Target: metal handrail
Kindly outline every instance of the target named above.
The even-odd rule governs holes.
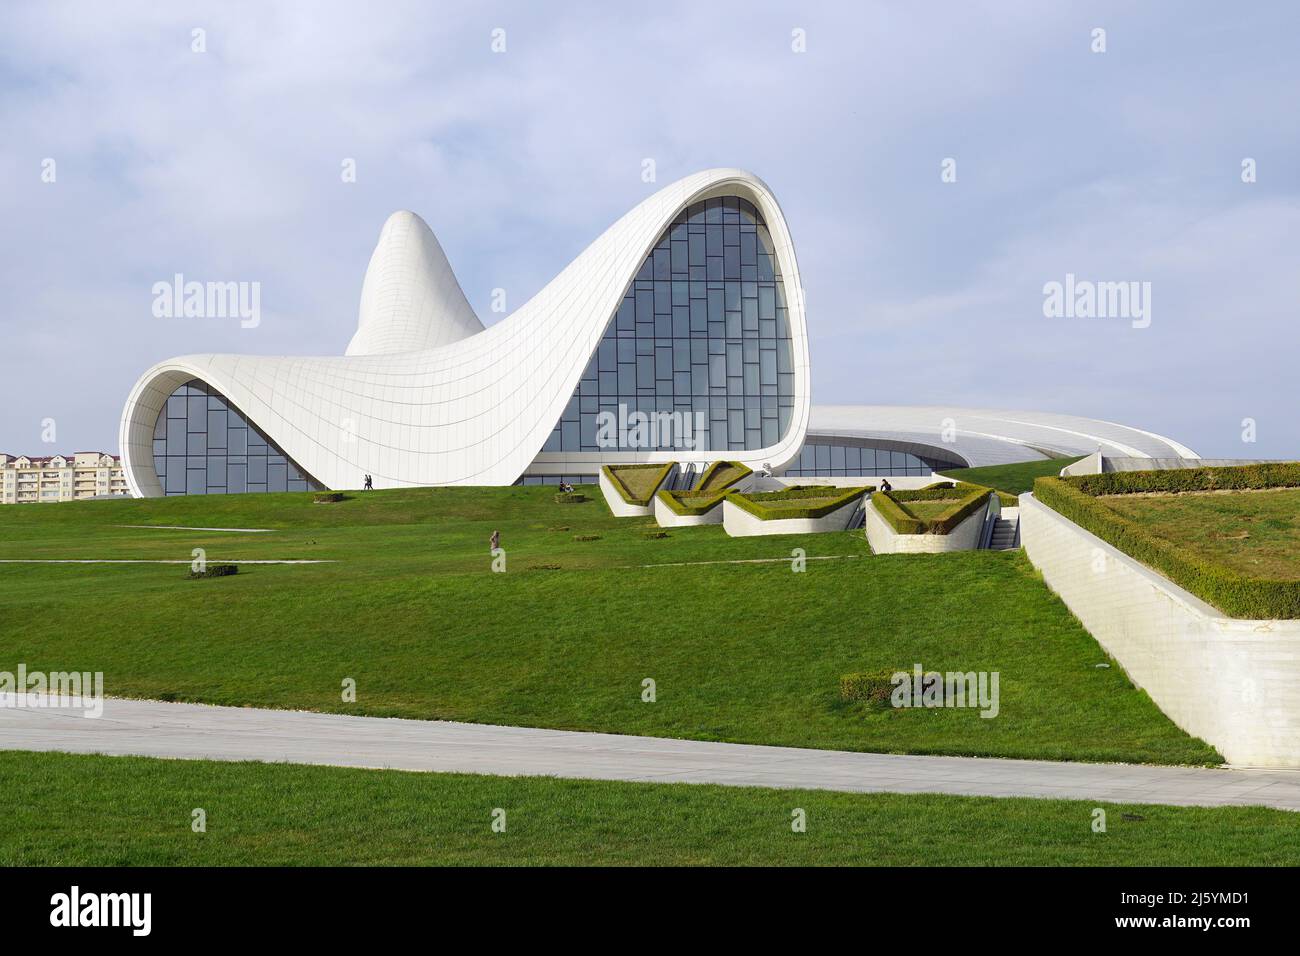
[[[1001,505],[997,492],[990,492],[979,544],[979,549],[986,549],[990,547],[993,531],[1000,515]]]

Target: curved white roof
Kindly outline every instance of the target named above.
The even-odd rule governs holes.
[[[364,276],[357,330],[345,353],[349,356],[419,351],[454,343],[485,330],[465,296],[440,245],[429,226],[414,212],[400,211],[391,215],[384,225]]]
[[[834,405],[813,407],[808,430],[809,438],[838,436],[895,442],[931,448],[937,453],[964,460],[972,467],[1048,458],[1052,455],[1083,456],[1100,450],[1106,456],[1139,458],[1197,458],[1196,454],[1178,442],[1147,431],[1115,423],[1052,413],[937,406]]]
[[[809,408],[809,357],[802,288],[789,230],[774,196],[760,179],[739,169],[713,169],[691,175],[658,191],[614,223],[540,292],[503,321],[484,330],[465,298],[435,237],[419,216],[401,211],[387,220],[366,274],[357,329],[345,356],[304,358],[209,354],[183,356],[158,363],[141,377],[127,399],[121,425],[122,463],[134,495],[162,494],[151,456],[155,422],[170,392],[192,378],[202,379],[222,394],[311,476],[329,488],[357,487],[362,474],[373,474],[375,486],[511,483],[524,472],[550,435],[637,269],[674,217],[689,204],[722,195],[738,195],[754,203],[767,223],[785,284],[792,340],[795,401],[788,430],[776,446],[726,454],[757,467],[766,461],[777,468],[796,457],[803,443]],[[681,457],[669,451],[639,454],[648,462]]]

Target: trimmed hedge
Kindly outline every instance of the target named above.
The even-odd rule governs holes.
[[[1200,492],[1220,490],[1257,490],[1288,487],[1300,487],[1300,463],[1289,462],[1238,466],[1130,472],[1118,472],[1079,476],[1068,479],[1086,494],[1093,496],[1147,492]]]
[[[716,461],[709,465],[702,474],[697,487],[694,491],[700,492],[707,491],[718,492],[730,487],[752,474],[752,469],[738,462],[722,461]]]
[[[878,672],[845,674],[840,679],[840,699],[846,701],[865,701],[871,703],[886,703],[890,701],[895,686],[892,679],[896,671],[876,671]]]
[[[699,516],[707,513],[719,505],[730,492],[724,488],[715,492],[677,491],[660,490],[656,496],[677,516]]]
[[[189,579],[198,579],[213,578],[233,575],[238,573],[238,568],[236,564],[222,563],[207,564],[204,570],[200,572],[191,570],[188,574]]]
[[[677,462],[669,462],[662,464],[639,464],[604,466],[602,471],[627,504],[642,507],[649,504],[658,489]],[[653,471],[651,477],[653,482],[648,493],[643,497],[639,497],[632,491],[621,477],[620,472]]]
[[[579,503],[586,502],[589,498],[584,493],[572,492],[562,492],[554,495],[555,502],[563,504],[568,503]]]
[[[988,492],[996,492],[1003,507],[1018,507],[1018,498],[1013,494],[997,490],[990,487],[962,481],[943,481],[934,483],[918,490],[906,491],[897,490],[890,493],[898,495],[898,500],[930,500],[951,497],[954,490],[960,495],[980,490]]]
[[[660,490],[656,495],[677,516],[701,516],[711,511],[720,504],[737,483],[752,473],[751,469],[737,462],[718,461],[709,465],[702,474],[699,485],[696,489],[674,491]],[[709,488],[710,483],[725,467],[736,471],[731,475],[726,475],[716,484]]]
[[[1125,472],[1067,478],[1041,477],[1035,480],[1034,496],[1041,503],[1197,596],[1230,617],[1249,619],[1300,619],[1300,582],[1253,578],[1217,563],[1191,550],[1159,538],[1140,525],[1108,508],[1093,488],[1126,489],[1107,493],[1118,494],[1145,491],[1204,491],[1228,488],[1251,489],[1294,486],[1300,476],[1300,466],[1259,465],[1157,472]],[[1259,483],[1263,481],[1282,481],[1280,485]],[[1210,472],[1233,472],[1225,477]],[[1098,482],[1093,479],[1115,479]]]
[[[874,489],[871,485],[844,489],[831,486],[797,486],[780,491],[749,494],[737,492],[730,493],[725,498],[761,520],[772,520],[814,518],[824,517]],[[772,506],[779,502],[800,501],[807,499],[816,500],[817,504],[788,507]]]
[[[909,500],[917,501],[940,500],[953,495],[953,489],[937,490],[937,495],[928,490],[879,492],[871,496],[878,512],[897,534],[929,534],[946,535],[983,506],[992,490],[979,486],[971,486],[974,490],[968,491],[950,507],[932,519],[926,520],[918,518],[907,509],[905,502]]]

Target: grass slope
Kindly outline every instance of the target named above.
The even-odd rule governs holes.
[[[1300,865],[1300,815],[1262,808],[1191,808],[1107,804],[1105,833],[1092,832],[1095,802],[827,792],[412,773],[335,768],[0,752],[0,865],[924,865]],[[490,828],[494,808],[505,809],[506,830],[495,834]],[[206,833],[191,832],[192,810],[206,811]],[[791,831],[793,809],[806,812],[806,833]]]
[[[942,477],[981,485],[1011,494],[1018,495],[1032,490],[1034,478],[1059,475],[1061,469],[1081,459],[1077,458],[1063,458],[1032,461],[1011,464],[947,470]]]
[[[674,530],[661,540],[646,539],[647,521],[612,518],[601,501],[558,505],[552,488],[421,489],[353,495],[341,504],[315,505],[303,494],[209,496],[0,509],[0,557],[190,558],[191,548],[206,547],[209,560],[321,557],[330,565],[243,566],[235,577],[190,582],[182,565],[0,565],[0,607],[6,620],[30,623],[0,633],[0,670],[102,670],[111,695],[855,750],[1169,763],[1217,763],[1213,749],[1181,732],[1115,667],[1099,669],[1106,656],[1016,551],[872,557],[861,533],[732,539],[717,526]],[[916,661],[933,670],[999,671],[1002,713],[982,720],[974,709],[879,710],[838,700],[842,673],[910,668]],[[139,524],[278,528],[263,535],[124,528]],[[785,563],[651,565],[788,557],[797,545],[810,557],[804,574]],[[487,537],[500,529],[509,571],[491,573]],[[657,703],[641,702],[643,679],[657,681]],[[345,678],[356,680],[356,703],[340,700]]]

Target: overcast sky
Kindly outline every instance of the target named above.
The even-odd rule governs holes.
[[[484,322],[495,287],[515,310],[619,216],[656,189],[703,167],[743,166],[771,185],[791,226],[807,293],[815,403],[951,404],[1064,412],[1122,422],[1172,436],[1207,456],[1300,457],[1296,404],[1300,330],[1300,6],[1289,3],[653,3],[236,3],[10,3],[0,9],[0,366],[0,452],[117,450],[118,416],[136,377],[156,361],[184,353],[341,354],[355,328],[362,274],[385,217],[408,207],[428,220]],[[255,329],[231,319],[154,318],[152,285],[178,272],[188,279],[261,283],[262,321]],[[1083,280],[1151,282],[1149,327],[1121,318],[1045,318],[1043,286],[1071,273]],[[41,444],[43,418],[57,424],[56,444]],[[1257,443],[1242,443],[1244,418],[1257,422]],[[643,159],[655,160],[657,183],[642,182]],[[356,161],[356,183],[341,181],[346,158]],[[956,160],[956,182],[941,181],[946,158]],[[1257,182],[1242,182],[1246,158],[1255,160]],[[1093,52],[1095,27],[1105,29],[1105,53]],[[505,30],[505,53],[491,50],[495,29]],[[193,52],[195,28],[203,29],[207,52]],[[794,30],[804,30],[806,53],[792,50]]]

